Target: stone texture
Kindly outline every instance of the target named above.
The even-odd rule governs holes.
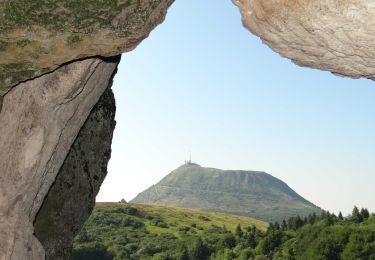
[[[243,19],[243,24],[253,33],[258,36],[275,51],[290,59],[298,65],[316,68],[355,78],[363,77],[373,79],[375,78],[375,51],[374,47],[375,37],[375,2],[366,0],[232,0],[240,9]]]
[[[107,58],[132,50],[159,24],[164,20],[168,8],[174,0],[65,0],[61,1],[49,0],[0,0],[0,144],[1,148],[0,153],[0,260],[11,259],[43,259],[45,254],[43,247],[33,235],[34,229],[33,223],[48,192],[52,192],[47,199],[37,221],[38,233],[39,237],[47,249],[47,258],[64,257],[70,239],[89,212],[100,184],[105,175],[108,153],[103,154],[110,146],[108,138],[103,146],[104,150],[89,154],[90,147],[85,138],[95,138],[105,131],[109,131],[111,117],[105,118],[97,114],[96,127],[91,136],[85,135],[81,141],[81,152],[73,148],[59,176],[63,176],[60,181],[55,179],[78,133],[93,107],[108,85],[118,63],[118,59]],[[64,202],[53,192],[57,189],[61,193],[62,185],[68,186],[72,183],[71,192],[80,192],[83,213],[79,214],[72,204],[72,197],[66,196]],[[71,222],[66,237],[60,237],[53,240],[50,235],[72,220],[77,221],[75,225]],[[83,177],[78,166],[82,161],[86,161],[89,174]],[[77,166],[74,172],[70,172],[69,167]],[[101,172],[94,173],[98,167]],[[53,220],[43,217],[49,215]],[[61,244],[62,252],[57,249]],[[56,186],[50,189],[54,181]],[[43,227],[51,230],[43,231]],[[69,180],[73,173],[74,179]],[[92,144],[98,143],[95,139]]]
[[[4,96],[3,106],[0,116],[0,172],[0,259],[44,259],[44,249],[33,234],[34,230],[33,223],[46,195],[55,179],[78,133],[94,106],[109,84],[120,58],[105,59],[91,58],[62,66],[53,72],[20,84]]]
[[[60,1],[50,0],[2,0],[0,6],[0,96],[4,95],[11,87],[18,83],[52,70],[64,63],[87,57],[98,56],[114,56],[133,49],[160,23],[164,20],[168,8],[174,0],[64,0]]]
[[[46,259],[56,260],[61,259],[70,259],[71,248],[74,236],[79,232],[80,228],[91,213],[95,204],[95,198],[107,173],[107,165],[110,158],[112,137],[115,126],[115,100],[111,89],[108,88],[93,109],[84,125],[80,131],[61,168],[58,175],[47,196],[36,218],[34,225],[35,231],[35,235],[42,244],[46,252]]]

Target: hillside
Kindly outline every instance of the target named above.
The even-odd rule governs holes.
[[[285,183],[278,179],[264,172],[232,170],[223,170],[211,168],[205,168],[198,165],[190,163],[181,166],[166,176],[161,181],[142,192],[131,201],[132,203],[165,205],[178,207],[202,209],[205,210],[223,212],[240,215],[249,216],[267,221],[281,221],[285,218],[297,215],[304,216],[314,212],[320,214],[320,209],[299,195]]]
[[[236,216],[220,213],[206,212],[198,210],[167,207],[163,206],[128,204],[116,203],[97,203],[94,212],[85,224],[79,235],[75,238],[73,259],[88,259],[92,260],[99,259],[131,259],[148,259],[159,253],[174,255],[175,258],[159,258],[162,259],[184,259],[177,256],[185,244],[189,244],[197,238],[203,236],[207,233],[213,236],[219,236],[234,233],[239,224],[245,228],[254,228],[260,232],[267,230],[268,223],[246,217],[240,216]]]
[[[323,210],[321,215],[310,215],[306,218],[294,217],[280,223],[268,224],[245,217],[187,209],[145,205],[114,203],[99,203],[79,234],[74,240],[72,260],[118,260],[122,259],[135,260],[141,259],[164,260],[213,260],[278,259],[367,259],[371,260],[375,259],[375,215],[369,213],[367,209],[354,208],[352,215],[345,218],[341,215],[337,216]]]

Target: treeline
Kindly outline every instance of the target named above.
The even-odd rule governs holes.
[[[270,223],[267,230],[261,230],[254,226],[248,227],[243,227],[239,224],[234,232],[229,230],[224,226],[218,226],[213,224],[208,228],[204,228],[198,223],[190,223],[189,226],[176,223],[171,224],[161,216],[142,216],[134,207],[125,209],[118,209],[96,212],[90,218],[80,235],[76,237],[73,254],[73,259],[79,260],[86,259],[157,259],[170,260],[174,259],[191,260],[218,259],[216,260],[237,259],[243,260],[252,259],[325,259],[329,260],[342,259],[365,259],[375,260],[375,216],[366,209],[359,210],[356,206],[351,215],[347,217],[323,211],[320,216],[313,214],[304,218],[293,217],[278,223]],[[211,220],[202,218],[202,222]]]
[[[312,214],[304,218],[297,217],[293,217],[281,223],[270,223],[266,233],[261,238],[255,249],[256,253],[260,254],[268,259],[325,259],[329,260],[342,259],[375,259],[375,219],[374,215],[370,215],[369,211],[363,207],[360,211],[357,207],[354,207],[352,214],[345,218],[341,213],[337,215],[324,210],[320,216]]]
[[[341,212],[336,216],[335,214],[328,211],[322,211],[321,215],[318,216],[314,213],[302,218],[299,216],[292,217],[287,220],[283,220],[281,224],[277,222],[269,224],[269,230],[277,229],[290,230],[295,230],[300,228],[307,224],[311,224],[312,225],[318,222],[323,220],[331,224],[338,222],[336,221],[341,221],[346,220],[355,223],[360,223],[370,217],[369,209],[363,208],[360,210],[355,206],[352,212],[352,214],[345,218],[343,216]]]

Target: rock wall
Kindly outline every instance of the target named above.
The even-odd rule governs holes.
[[[71,238],[91,211],[94,199],[106,172],[106,166],[110,153],[110,145],[113,129],[114,101],[110,94],[106,93],[91,115],[85,128],[77,135],[92,109],[110,83],[119,60],[118,58],[108,58],[134,49],[159,24],[164,20],[168,8],[174,0],[64,0],[60,1],[46,0],[0,0],[0,144],[1,148],[0,153],[0,260],[11,259],[44,259],[46,247],[47,258],[52,259],[67,258],[68,254]],[[34,237],[34,220],[37,234],[42,244]]]
[[[232,0],[240,9],[243,19],[243,23],[250,31],[258,36],[275,51],[299,65],[330,71],[336,74],[357,78],[362,77],[375,79],[375,51],[373,47],[375,40],[375,2],[366,0]]]
[[[53,72],[20,84],[14,88],[4,97],[2,110],[0,114],[0,164],[1,168],[0,181],[0,259],[44,259],[44,249],[34,235],[33,222],[73,143],[90,112],[110,83],[117,66],[119,59],[107,59],[91,58],[62,66]]]
[[[46,197],[34,223],[35,235],[42,244],[46,252],[46,259],[56,260],[63,259],[70,259],[71,248],[73,239],[91,213],[95,204],[95,198],[107,173],[107,166],[111,153],[111,146],[113,133],[115,126],[115,111],[116,109],[114,95],[109,86],[93,109],[73,144],[55,180]]]

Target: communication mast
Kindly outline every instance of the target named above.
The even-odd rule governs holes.
[[[185,165],[191,165],[192,164],[191,157],[191,153],[189,150],[189,160],[187,160],[189,161],[185,160]]]

